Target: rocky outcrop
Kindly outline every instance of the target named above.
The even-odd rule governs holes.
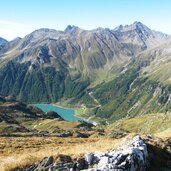
[[[143,140],[138,136],[136,136],[127,144],[115,150],[110,151],[105,153],[90,153],[85,155],[85,158],[89,165],[93,167],[89,170],[96,171],[105,171],[109,170],[124,171],[144,171],[147,169],[148,163],[148,154],[147,147]]]
[[[113,150],[103,153],[97,152],[99,153],[88,153],[83,157],[76,160],[78,161],[73,161],[70,156],[62,155],[59,156],[58,162],[53,162],[55,161],[53,157],[45,157],[43,160],[36,164],[24,170],[29,170],[29,169],[33,171],[42,170],[56,171],[59,170],[65,171],[69,170],[76,171],[82,170],[97,171],[107,171],[111,170],[118,171],[146,171],[148,167],[149,164],[148,159],[148,154],[147,147],[143,140],[138,136],[136,136],[130,141],[126,144],[114,150]]]

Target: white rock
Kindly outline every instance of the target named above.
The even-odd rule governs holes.
[[[147,147],[143,140],[138,136],[136,136],[130,141],[126,144],[119,148],[119,150],[114,150],[104,153],[94,153],[96,154],[90,153],[86,154],[85,157],[86,161],[91,164],[94,164],[94,166],[91,170],[96,171],[94,170],[101,171],[107,171],[111,170],[118,171],[124,170],[139,171],[145,171],[147,168],[147,163],[148,154]],[[95,163],[98,162],[97,164]]]

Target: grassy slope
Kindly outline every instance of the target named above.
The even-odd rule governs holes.
[[[0,139],[0,167],[2,171],[5,171],[16,168],[23,168],[32,164],[37,161],[42,159],[47,156],[53,156],[57,163],[58,161],[60,154],[69,155],[73,158],[71,159],[76,159],[82,157],[85,153],[99,151],[103,152],[104,151],[116,148],[121,145],[127,142],[131,138],[136,134],[134,133],[126,136],[126,137],[118,139],[113,139],[105,137],[97,138],[67,138],[45,137],[15,137],[11,138],[9,137]],[[168,127],[170,124],[171,119],[169,115],[164,118],[164,114],[160,114],[154,115],[153,114],[144,116],[125,120],[116,122],[113,126],[108,127],[107,131],[111,131],[115,128],[123,128],[135,132],[139,133],[147,131],[146,126],[151,126],[150,132],[162,131],[162,129],[159,129],[159,123],[163,128],[167,129],[167,136],[166,136],[165,132],[161,132],[151,139],[147,138],[147,136],[143,135],[142,136],[145,140],[148,145],[148,150],[152,150],[154,154],[156,154],[154,161],[158,161],[157,163],[155,162],[152,165],[150,171],[158,171],[160,167],[166,166],[166,162],[168,159],[169,150],[168,145],[170,139],[166,138],[171,136],[171,131],[168,131]],[[156,119],[156,116],[160,122],[155,123],[151,124],[147,124],[146,121],[149,119]],[[134,129],[134,124],[131,122],[137,122]],[[139,130],[139,124],[142,124],[142,126]]]
[[[30,165],[46,156],[53,156],[58,163],[59,154],[70,155],[74,159],[82,156],[88,152],[100,151],[104,151],[112,149],[117,147],[128,141],[133,136],[137,133],[144,133],[149,134],[154,133],[161,138],[164,135],[171,136],[170,126],[171,124],[171,117],[170,113],[167,114],[153,114],[149,115],[141,116],[134,118],[120,120],[111,125],[104,131],[104,135],[97,134],[101,132],[93,132],[89,138],[79,138],[69,137],[65,138],[53,137],[12,137],[0,138],[0,166],[1,170],[9,170],[18,167],[23,168]],[[31,118],[17,117],[16,122],[20,123],[20,126],[23,126],[28,129],[36,129],[39,131],[46,131],[53,132],[54,130],[59,128],[65,130],[76,130],[80,123],[73,122],[57,121],[53,119],[39,118]],[[163,158],[162,162],[165,161],[164,154],[162,150],[167,147],[168,141],[161,142],[156,139],[147,142],[151,144],[150,148],[156,150],[156,146],[158,148],[157,154]],[[123,138],[115,139],[109,138],[111,133],[116,133],[115,129],[116,131],[122,129],[132,132]],[[10,107],[13,103],[11,102],[3,102],[3,98],[1,104]],[[11,120],[7,119],[8,122],[0,122],[0,127],[4,124],[10,124]],[[100,129],[102,134],[103,134],[102,127],[100,126],[95,129]],[[85,133],[87,132],[86,128],[81,130]],[[20,104],[19,106],[23,107],[22,110],[26,107]],[[34,107],[32,110],[32,112],[36,110]]]
[[[126,142],[127,138],[123,138],[119,140],[110,139],[106,138],[91,138],[87,139],[73,138],[39,138],[33,137],[31,138],[1,138],[0,141],[0,167],[2,171],[4,170],[8,170],[13,168],[18,167],[22,168],[31,164],[38,160],[41,160],[43,157],[53,155],[56,159],[59,154],[62,154],[71,155],[72,158],[76,158],[82,156],[84,153],[96,151],[104,151],[115,148],[116,147]]]
[[[127,118],[119,120],[108,126],[107,130],[109,131],[117,129],[122,129],[126,131],[128,131],[132,133],[136,133],[151,134],[160,134],[165,133],[162,131],[169,132],[167,133],[171,132],[171,113],[163,114],[165,113],[159,113],[155,114],[149,114],[142,116],[138,116],[134,118]]]
[[[129,65],[127,70],[119,76],[113,80],[102,84],[97,86],[93,89],[94,95],[99,101],[102,106],[98,111],[96,116],[104,118],[109,118],[110,121],[115,121],[122,118],[126,116],[133,117],[133,116],[142,115],[150,113],[164,112],[171,111],[171,105],[169,96],[171,92],[171,85],[165,85],[158,81],[152,79],[147,75],[140,73],[141,69],[138,64],[135,64],[134,62]]]
[[[22,126],[23,124],[26,128],[31,129],[35,129],[41,131],[47,131],[51,133],[52,132],[56,129],[58,128],[66,130],[73,129],[81,123],[77,122],[70,122],[62,121],[58,121],[54,119],[40,119],[34,120],[31,119],[27,120],[23,120],[22,122]]]

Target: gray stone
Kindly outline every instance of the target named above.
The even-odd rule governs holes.
[[[89,154],[85,154],[85,159],[89,165],[91,165],[94,157],[94,154],[92,153],[87,153]]]
[[[94,164],[91,169],[87,169],[89,170],[98,171],[107,171],[111,170],[118,171],[144,171],[147,169],[148,163],[148,154],[147,147],[143,140],[138,136],[136,136],[129,142],[123,146],[118,149],[120,150],[113,150],[102,155],[90,153],[85,155],[86,159],[87,160],[89,164]],[[94,163],[95,157],[96,157],[97,164]]]
[[[82,158],[78,159],[76,163],[77,165],[78,170],[87,169],[88,167],[88,162],[84,159],[86,158]]]

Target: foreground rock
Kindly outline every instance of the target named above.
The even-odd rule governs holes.
[[[33,171],[41,170],[54,171],[60,170],[61,171],[69,171],[67,170],[74,171],[84,170],[95,171],[107,171],[111,170],[118,171],[143,171],[147,170],[148,164],[148,154],[147,147],[143,140],[138,136],[136,136],[130,141],[126,144],[114,150],[103,153],[88,153],[83,157],[76,160],[78,161],[73,161],[70,156],[62,155],[57,156],[59,157],[57,161],[51,156],[52,157],[47,157],[45,158],[41,161],[35,164],[28,168],[22,170],[28,171],[32,170]]]
[[[85,158],[89,165],[90,166],[92,166],[92,169],[89,170],[96,171],[114,170],[117,171],[144,171],[147,169],[148,163],[148,154],[147,147],[143,140],[138,136],[135,136],[132,141],[128,142],[129,143],[121,147],[116,150],[114,150],[104,153],[90,153],[85,155]]]

